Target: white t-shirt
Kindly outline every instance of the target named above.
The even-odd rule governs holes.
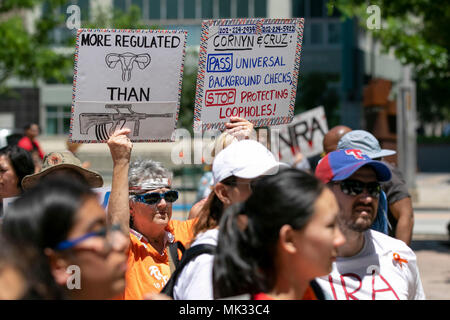
[[[425,299],[424,293],[414,252],[403,242],[373,230],[364,231],[365,241],[362,251],[352,257],[339,257],[334,261],[331,274],[316,279],[324,291],[335,300],[406,300]]]
[[[201,254],[191,261],[187,263],[181,272],[174,287],[174,300],[213,300],[213,290],[212,275],[214,255],[208,254]],[[217,245],[219,229],[212,229],[198,235],[190,247],[201,244]]]

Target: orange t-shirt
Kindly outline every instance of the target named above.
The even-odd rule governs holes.
[[[171,274],[169,265],[168,252],[167,246],[161,256],[145,239],[146,238],[136,233],[130,232],[130,246],[128,255],[127,270],[125,277],[126,283],[124,292],[118,299],[131,300],[141,300],[146,293],[157,293],[161,291],[169,279]],[[174,242],[179,241],[185,246],[192,240],[193,236],[192,226],[198,219],[193,219],[185,221],[170,220],[166,231],[170,232],[174,237]]]

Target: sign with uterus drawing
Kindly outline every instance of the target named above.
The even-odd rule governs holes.
[[[107,29],[80,29],[77,34],[73,87],[70,139],[75,142],[106,142],[114,131],[121,128],[128,128],[132,131],[129,136],[133,142],[158,141],[173,141],[179,110],[187,31],[178,30],[129,30]]]

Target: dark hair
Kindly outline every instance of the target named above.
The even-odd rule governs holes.
[[[74,179],[70,180],[62,176],[57,176],[44,179],[35,186],[28,190],[17,199],[7,208],[3,222],[3,231],[8,239],[12,239],[16,242],[20,243],[22,242],[34,245],[41,249],[49,248],[53,248],[60,242],[66,239],[68,233],[73,225],[75,216],[87,196],[94,196],[95,194],[88,186]]]
[[[37,125],[38,127],[40,126],[36,123],[32,122],[33,123],[28,123],[23,127],[24,131],[28,130],[29,129],[34,125]]]
[[[244,204],[237,204],[227,209],[220,223],[220,229],[217,249],[214,261],[213,275],[214,285],[214,295],[215,299],[249,293],[268,292],[275,286],[276,273],[274,260],[280,228],[284,225],[289,224],[295,229],[301,229],[307,224],[314,212],[314,206],[317,199],[324,190],[324,185],[315,177],[308,173],[292,168],[280,170],[277,174],[260,177],[252,182],[252,194]],[[244,215],[248,217],[246,227],[239,223],[239,215]]]
[[[34,173],[35,168],[33,160],[30,153],[28,151],[17,146],[8,146],[0,149],[0,155],[4,155],[8,157],[10,161],[16,175],[18,179],[18,186],[20,190],[22,190],[21,181],[26,175],[30,175]]]
[[[198,216],[198,219],[194,226],[193,233],[194,233],[193,242],[196,236],[200,233],[218,226],[223,213],[223,204],[222,202],[215,193],[213,189],[209,195]],[[232,175],[221,181],[224,184],[230,186],[235,186],[237,181],[237,177]]]
[[[6,210],[3,222],[2,231],[6,239],[20,246],[35,248],[38,253],[36,267],[35,282],[39,283],[46,288],[47,296],[61,297],[61,292],[53,278],[47,258],[44,254],[44,248],[55,248],[58,243],[67,239],[68,234],[73,226],[77,213],[87,197],[96,195],[89,187],[75,180],[63,179],[63,177],[50,177],[41,181],[34,187],[28,190],[11,204]]]
[[[31,246],[19,245],[11,241],[8,241],[4,236],[0,234],[0,275],[3,268],[12,267],[19,275],[24,284],[24,290],[21,296],[14,298],[19,299],[33,300],[40,299],[62,299],[62,291],[54,283],[48,270],[48,264],[42,255],[38,253],[37,249]],[[47,279],[52,284],[47,284],[43,279]]]

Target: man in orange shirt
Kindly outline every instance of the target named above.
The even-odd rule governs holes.
[[[153,160],[137,160],[130,165],[132,144],[126,135],[130,133],[130,129],[122,129],[115,132],[108,141],[109,146],[113,161],[113,178],[108,213],[108,224],[121,224],[123,229],[129,232],[128,269],[126,273],[126,286],[123,295],[118,298],[137,300],[142,299],[145,294],[160,292],[170,277],[169,254],[168,245],[179,241],[184,245],[190,242],[193,236],[192,225],[197,220],[177,221],[171,220],[172,214],[172,204],[178,197],[177,191],[171,189],[172,173]]]

